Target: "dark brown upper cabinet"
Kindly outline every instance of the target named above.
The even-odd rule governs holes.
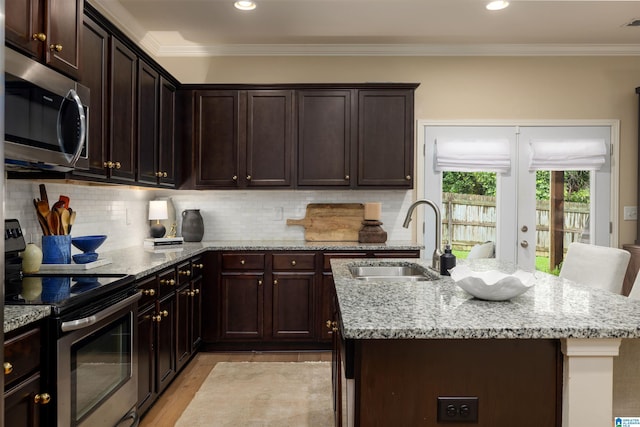
[[[80,78],[81,39],[83,10],[84,0],[11,0],[6,2],[5,13],[5,40],[7,44],[61,72],[75,79]]]
[[[293,92],[289,90],[205,90],[195,91],[194,98],[195,120],[193,162],[193,173],[195,173],[195,189],[217,188],[278,187],[290,187],[292,182],[292,165],[293,129],[292,124]]]
[[[414,129],[413,125],[414,109],[414,90],[372,90],[358,90],[358,125],[357,186],[385,186],[403,188],[413,188],[414,144]]]
[[[158,72],[142,60],[138,60],[138,109],[137,114],[138,127],[137,146],[138,150],[137,155],[137,181],[145,183],[154,184],[158,183],[158,161],[159,157],[158,148],[158,121],[159,99],[160,76]]]
[[[297,186],[327,186],[348,187],[352,184],[351,171],[352,147],[355,140],[355,128],[351,125],[355,121],[352,100],[354,90],[298,90],[297,94],[298,144],[298,159]]]
[[[161,75],[160,78],[160,91],[159,116],[158,166],[156,174],[159,186],[175,187],[176,183],[176,166],[179,162],[175,159],[177,153],[175,140],[176,118],[176,86]]]

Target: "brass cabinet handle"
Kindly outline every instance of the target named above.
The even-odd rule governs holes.
[[[49,403],[51,399],[51,396],[47,393],[42,393],[40,394],[36,394],[34,397],[34,403],[36,404],[40,404],[44,405]]]
[[[204,266],[205,265],[201,263],[199,264],[193,264],[193,268],[197,268],[202,269]]]
[[[294,260],[292,260],[291,263],[292,266],[296,266],[296,261]]]
[[[7,375],[11,373],[12,373],[13,369],[13,365],[9,362],[4,362],[3,366],[4,368],[4,374]]]
[[[179,270],[179,275],[191,276],[189,275],[191,275],[191,271],[189,270]]]
[[[50,50],[53,51],[60,52],[63,50],[63,46],[60,44],[51,44],[49,47]]]
[[[171,286],[175,285],[175,280],[173,279],[161,279],[160,282],[161,286],[163,284],[169,284],[167,285]]]
[[[160,313],[163,317],[167,317],[169,314],[170,313],[166,310],[164,310]]]
[[[404,178],[407,180],[411,180],[411,176],[409,175],[408,175]]]
[[[142,291],[143,295],[154,296],[155,294],[155,290],[153,289],[146,289]]]
[[[47,37],[46,34],[42,33],[34,33],[32,36],[32,40],[43,42],[46,41]]]
[[[252,178],[251,175],[247,175],[246,178],[249,182]]]
[[[331,320],[327,320],[325,323],[326,327],[329,329],[331,329],[332,323],[332,321]]]
[[[119,162],[107,161],[103,163],[103,166],[109,169],[120,169],[121,167],[121,163]]]

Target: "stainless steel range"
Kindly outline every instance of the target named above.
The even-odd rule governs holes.
[[[52,390],[56,390],[43,418],[50,426],[136,426],[139,420],[137,412],[137,346],[135,337],[137,332],[137,302],[142,295],[135,290],[132,276],[123,275],[98,275],[89,273],[57,274],[22,274],[19,253],[25,249],[25,242],[18,220],[5,220],[5,305],[26,304],[50,305],[52,313],[45,326],[45,348],[43,378]]]

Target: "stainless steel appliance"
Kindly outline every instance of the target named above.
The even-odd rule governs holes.
[[[137,426],[139,421],[137,411],[137,303],[141,296],[135,289],[132,276],[121,274],[106,275],[84,274],[22,274],[19,253],[26,248],[18,220],[5,220],[5,262],[8,267],[5,271],[5,304],[34,304],[51,306],[51,316],[45,325],[45,336],[48,341],[44,347],[48,349],[43,361],[43,378],[49,389],[55,391],[41,418],[49,426]]]
[[[45,66],[5,46],[5,135],[4,154],[6,169],[41,169],[57,171],[68,171],[76,168],[89,169],[87,130],[89,109],[89,89]]]

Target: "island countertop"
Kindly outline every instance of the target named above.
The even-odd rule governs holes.
[[[365,260],[359,259],[332,259],[331,263],[340,311],[342,336],[347,339],[548,339],[571,338],[640,338],[640,302],[604,290],[592,288],[541,272],[536,272],[536,285],[523,294],[508,301],[484,301],[475,298],[457,286],[449,276],[440,276],[439,280],[418,282],[384,280],[364,281],[352,278],[349,265],[376,265],[386,262],[417,263],[426,268],[430,265],[430,261],[410,259]],[[511,273],[516,269],[511,265],[494,260],[475,260],[469,264],[475,269],[496,270]]]

